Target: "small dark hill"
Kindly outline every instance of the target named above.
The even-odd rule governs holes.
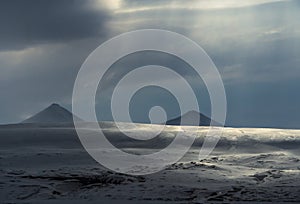
[[[54,103],[50,105],[50,106],[38,113],[23,121],[22,123],[72,123],[73,121],[73,115],[71,112],[64,108],[59,105],[59,104]],[[75,116],[76,120],[81,121],[81,119]]]
[[[200,121],[198,125],[199,126],[208,126],[212,125],[215,126],[219,126],[221,125],[214,121],[213,121],[208,117],[196,111],[189,111],[183,115],[173,119],[167,121],[166,124],[167,125],[183,125],[188,126],[195,125],[194,122],[195,121],[199,120],[200,117]],[[181,121],[186,121],[183,123],[181,123]]]

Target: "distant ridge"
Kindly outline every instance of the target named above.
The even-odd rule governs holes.
[[[58,104],[54,103],[48,107],[40,112],[21,122],[22,123],[73,123],[73,114],[69,111]],[[77,121],[82,121],[81,119],[76,116],[75,117]]]
[[[200,120],[198,126],[211,126],[209,125],[216,126],[220,126],[220,124],[214,121],[213,121],[208,117],[203,114],[196,111],[190,111],[178,117],[167,121],[166,124],[167,125],[180,125],[191,126],[196,125],[192,122],[199,120],[199,116],[200,118]],[[187,122],[185,122],[181,123],[182,120]]]

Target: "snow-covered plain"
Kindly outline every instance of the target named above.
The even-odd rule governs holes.
[[[81,145],[75,130],[71,124],[62,123],[49,125],[37,124],[24,124],[0,126],[0,203],[7,203],[137,203],[182,203],[251,202],[300,202],[300,130],[261,129],[245,128],[225,128],[221,139],[211,155],[207,158],[200,161],[198,155],[208,127],[190,127],[190,131],[199,135],[188,153],[178,162],[168,166],[165,170],[157,173],[143,176],[134,176],[115,173],[103,167],[91,158]],[[114,124],[109,122],[100,124],[107,137],[116,146],[130,153],[151,153],[167,146],[172,140],[179,128],[175,126],[167,126],[159,136],[149,141],[135,141],[127,138],[119,132]],[[140,136],[155,130],[155,126],[139,124],[134,129],[129,124],[121,124],[128,125],[128,131]],[[83,123],[82,128],[86,127]]]

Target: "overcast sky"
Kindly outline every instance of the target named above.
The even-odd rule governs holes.
[[[294,0],[227,0],[192,0],[188,1],[170,0],[155,1],[151,0],[142,1],[138,0],[85,1],[59,0],[28,0],[24,1],[12,0],[1,0],[0,7],[0,123],[16,123],[37,112],[54,102],[59,103],[71,110],[71,101],[73,85],[79,68],[88,55],[103,42],[121,33],[138,29],[151,28],[165,29],[185,35],[202,46],[215,63],[223,79],[227,95],[228,104],[227,125],[234,126],[300,128],[300,20],[300,1]],[[158,95],[155,102],[151,101],[146,94],[139,94],[135,97],[140,102],[135,102],[133,113],[136,121],[147,121],[147,116],[144,106],[149,108],[149,104],[155,104],[160,103],[167,108],[171,118],[177,114],[177,105],[172,99],[166,100],[167,93],[157,93],[153,90],[148,90],[149,96]],[[152,53],[134,56],[130,59],[123,59],[114,70],[118,73],[118,67],[129,67],[136,63],[136,58],[145,63],[153,58],[168,66],[174,66],[177,70],[185,67],[175,60],[168,61],[169,56],[157,56]],[[202,83],[195,78],[192,83],[199,88],[198,97],[202,104],[200,108],[203,113],[210,115],[210,108],[205,89]],[[109,100],[103,97],[98,99],[97,111],[103,113],[105,119],[107,110],[105,103]]]

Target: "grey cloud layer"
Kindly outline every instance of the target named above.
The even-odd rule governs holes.
[[[97,1],[85,0],[87,1],[73,0],[28,0],[24,1],[12,0],[4,0],[0,2],[0,23],[1,27],[0,38],[1,50],[21,49],[25,47],[29,47],[35,44],[57,42],[64,42],[84,38],[98,36],[102,36],[106,34],[105,24],[109,17],[109,11],[102,9],[96,9],[93,5]]]

